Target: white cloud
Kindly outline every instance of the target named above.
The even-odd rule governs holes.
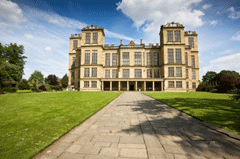
[[[4,27],[7,26],[17,26],[17,25],[25,20],[22,9],[15,3],[12,2],[7,0],[0,0],[0,26]]]
[[[51,47],[45,47],[45,50],[51,52],[52,51]]]
[[[233,8],[235,7],[232,7],[228,9],[230,13],[230,15],[228,17],[235,20],[240,18],[240,11],[237,11]]]
[[[218,24],[218,21],[216,20],[212,20],[209,22],[211,23],[209,24],[214,26]]]
[[[29,39],[33,39],[33,35],[31,34],[25,34],[24,36]]]
[[[240,53],[236,53],[236,54],[225,56],[215,59],[211,61],[210,62],[208,66],[202,68],[201,70],[202,74],[204,74],[208,71],[213,71],[220,72],[222,70],[234,70],[238,72],[240,72],[240,67],[239,63],[240,59]]]
[[[209,8],[212,7],[212,4],[205,4],[201,7],[205,10]]]
[[[232,35],[234,36],[230,39],[236,41],[240,41],[240,31],[239,31],[234,35]]]
[[[106,29],[104,29],[104,33],[105,32],[107,37],[120,38],[118,39],[130,40],[128,41],[133,40],[135,40],[133,38],[120,34],[112,32]]]

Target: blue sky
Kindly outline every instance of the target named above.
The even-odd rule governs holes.
[[[28,79],[35,69],[41,71],[45,77],[51,74],[56,74],[59,78],[68,72],[68,64],[69,38],[71,34],[80,33],[82,28],[91,24],[100,26],[105,28],[105,43],[119,45],[121,39],[123,39],[123,43],[128,44],[128,40],[134,40],[137,44],[142,37],[144,43],[159,43],[159,30],[161,25],[174,21],[182,23],[185,27],[185,30],[195,30],[198,34],[200,70],[200,79],[208,71],[234,70],[240,72],[240,0],[220,0],[216,1],[210,0],[118,0],[86,1],[76,0],[66,1],[44,0],[0,0],[0,42],[3,44],[16,43],[25,47],[25,54],[28,58],[24,71],[24,78]]]

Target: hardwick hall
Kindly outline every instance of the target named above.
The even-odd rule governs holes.
[[[119,46],[104,44],[105,35],[104,28],[92,25],[83,28],[81,34],[75,34],[70,36],[69,61],[69,87],[74,88],[80,91],[154,91],[177,92],[195,91],[199,83],[199,70],[198,47],[197,35],[195,31],[184,31],[184,26],[181,24],[172,22],[161,26],[159,35],[160,37],[160,43],[146,45],[140,39],[140,44],[136,45],[134,41],[130,41],[128,45],[124,45],[121,40]]]

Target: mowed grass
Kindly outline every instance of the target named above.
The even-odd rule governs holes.
[[[8,94],[0,96],[0,122],[1,120],[0,129],[0,158],[7,159],[19,159],[30,158],[60,137],[79,124],[117,97],[122,93],[116,92],[57,92],[55,93],[42,93],[20,94]]]
[[[155,92],[151,93],[147,92],[143,94],[145,94],[166,104],[176,108],[180,110],[198,118],[202,120],[224,129],[232,132],[236,134],[240,135],[240,103],[231,99],[232,95],[226,94],[209,93],[203,92],[188,92],[184,93],[162,92],[161,93]]]

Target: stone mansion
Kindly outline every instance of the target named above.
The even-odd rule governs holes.
[[[74,88],[80,91],[152,91],[178,92],[195,91],[199,83],[199,70],[198,47],[197,35],[195,31],[184,31],[184,26],[181,24],[172,22],[161,26],[159,36],[160,34],[160,43],[146,45],[140,39],[140,44],[135,44],[135,41],[130,41],[128,45],[123,44],[121,39],[119,46],[104,44],[104,40],[105,36],[104,32],[104,28],[91,25],[82,29],[82,33],[80,34],[71,35],[70,39],[69,56],[69,87]]]

